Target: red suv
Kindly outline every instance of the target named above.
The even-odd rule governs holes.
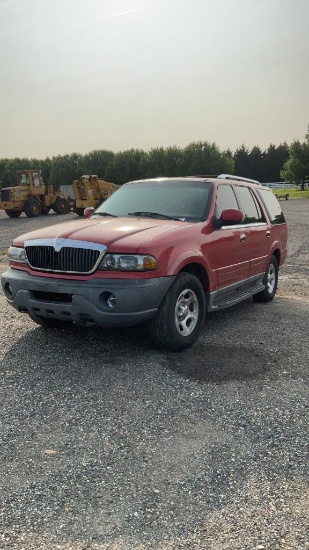
[[[126,326],[147,322],[151,336],[157,345],[169,350],[180,351],[192,345],[202,330],[206,312],[212,312],[235,304],[251,295],[258,302],[269,302],[275,297],[279,269],[287,256],[287,226],[280,206],[272,191],[255,181],[224,174],[217,177],[198,176],[156,179],[128,182],[96,209],[85,209],[85,219],[66,222],[32,232],[16,238],[9,250],[9,268],[1,277],[3,291],[9,303],[20,312],[26,312],[34,322],[47,327],[67,326],[69,322],[85,325]]]

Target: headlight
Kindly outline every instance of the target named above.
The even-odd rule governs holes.
[[[8,248],[8,257],[10,261],[12,261],[22,263],[27,263],[28,261],[26,253],[24,248],[20,248],[12,246]]]
[[[154,257],[146,255],[139,255],[117,254],[106,254],[103,259],[99,266],[98,270],[117,271],[152,271],[158,269],[158,265],[156,260]]]

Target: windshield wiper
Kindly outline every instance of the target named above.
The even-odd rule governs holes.
[[[175,217],[173,217],[163,214],[155,212],[141,211],[136,212],[128,213],[128,216],[147,217],[161,219],[168,219],[172,220],[179,221],[179,218]]]
[[[110,213],[106,212],[94,212],[92,216],[95,215],[104,216],[108,216],[113,217],[115,218],[119,216],[115,215],[114,215]]]

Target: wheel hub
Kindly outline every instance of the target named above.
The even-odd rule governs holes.
[[[274,268],[273,264],[270,264],[267,276],[267,286],[268,292],[271,294],[273,292],[275,284],[276,278],[275,268]]]
[[[180,305],[179,303],[177,315],[179,321],[182,321],[188,314],[188,308],[187,304],[183,303],[181,303]]]
[[[199,314],[199,308],[198,301],[197,297],[195,293],[192,289],[186,289],[182,291],[177,300],[175,308],[175,324],[178,332],[183,336],[189,336],[193,331],[195,327],[198,320]]]

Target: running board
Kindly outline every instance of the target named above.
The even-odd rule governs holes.
[[[215,311],[229,307],[238,303],[249,297],[253,296],[252,295],[264,290],[265,285],[259,280],[247,285],[243,286],[224,294],[220,293],[210,297],[208,311]]]

